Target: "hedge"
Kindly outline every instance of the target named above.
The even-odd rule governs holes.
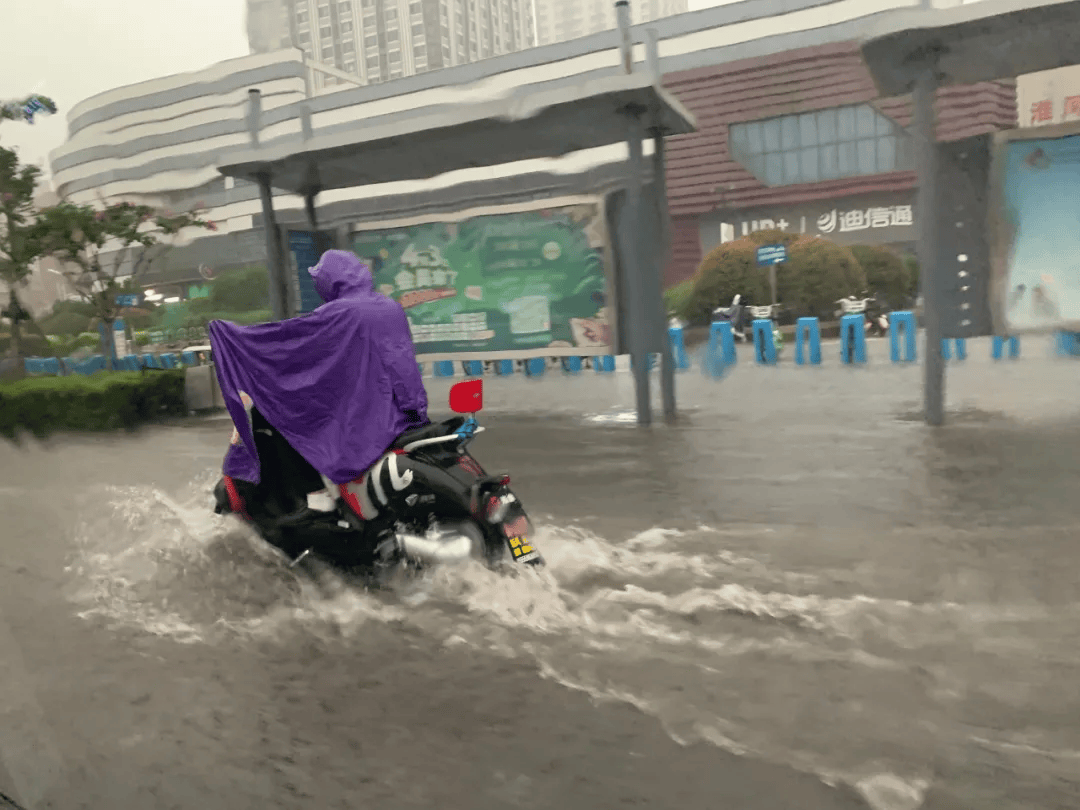
[[[186,414],[185,395],[185,375],[183,370],[146,372],[103,372],[86,377],[29,378],[10,383],[0,384],[0,435],[15,440],[19,431],[27,431],[40,438],[59,431],[101,431],[122,428],[129,429],[165,416],[180,416]]]

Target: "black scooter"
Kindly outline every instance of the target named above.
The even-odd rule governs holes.
[[[347,484],[334,485],[322,478],[254,408],[255,443],[264,471],[259,485],[223,477],[215,487],[216,513],[235,513],[295,564],[311,555],[335,567],[364,573],[376,573],[402,565],[418,568],[475,558],[494,568],[504,562],[543,565],[543,558],[532,544],[533,529],[525,510],[511,488],[508,474],[489,475],[466,449],[476,434],[484,430],[474,417],[482,408],[483,380],[475,379],[453,385],[448,404],[459,416],[405,431],[363,477]],[[327,489],[334,498],[334,508],[326,512],[307,506],[307,495]]]

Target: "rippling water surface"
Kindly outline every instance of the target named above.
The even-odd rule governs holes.
[[[508,578],[474,567],[448,569],[388,592],[365,593],[325,575],[317,584],[294,575],[236,523],[209,514],[207,493],[228,432],[222,420],[157,429],[132,437],[74,438],[4,453],[3,512],[30,563],[0,568],[0,586],[63,559],[63,569],[38,597],[76,617],[71,625],[146,648],[164,661],[186,649],[223,657],[253,648],[307,663],[314,689],[323,663],[357,648],[376,654],[390,637],[405,639],[432,668],[464,651],[472,661],[514,661],[568,692],[635,707],[675,742],[721,748],[751,761],[779,763],[855,789],[875,809],[1080,807],[1080,605],[1076,583],[1080,425],[1075,412],[1080,380],[1074,365],[1044,357],[1040,342],[1030,341],[1021,362],[994,366],[974,343],[970,362],[950,369],[950,425],[933,432],[918,422],[920,368],[887,366],[879,344],[870,369],[740,367],[719,384],[693,372],[680,376],[681,422],[643,432],[627,421],[632,394],[628,376],[491,380],[476,454],[489,469],[512,471],[515,489],[533,514],[548,569]],[[544,806],[526,773],[512,778],[506,771],[494,806]],[[28,603],[1,603],[15,628],[33,626]],[[155,708],[157,712],[198,712],[198,689],[188,705]],[[429,384],[433,404],[445,401],[446,381]],[[470,689],[461,679],[443,684],[449,693]],[[542,710],[527,725],[543,730]]]

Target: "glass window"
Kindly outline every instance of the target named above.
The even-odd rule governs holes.
[[[353,29],[353,24],[351,20],[345,20],[340,23],[340,29],[343,33],[347,32],[351,32]]]
[[[320,19],[329,18],[330,14],[330,10],[328,6],[320,6],[318,9],[318,15]]]
[[[786,151],[796,149],[800,144],[799,138],[800,134],[799,129],[799,122],[795,117],[790,116],[780,119],[781,127],[781,148]]]
[[[837,110],[837,139],[840,141],[847,141],[852,140],[856,137],[855,124],[855,113],[853,107],[844,107]]]
[[[730,125],[729,130],[729,148],[731,156],[761,180],[771,185],[799,183],[873,174],[910,168],[912,161],[909,135],[871,105],[852,105],[846,107]]]
[[[798,154],[800,166],[800,182],[808,183],[820,181],[819,166],[819,159],[821,152],[818,148],[802,148]]]
[[[818,142],[824,144],[835,143],[837,140],[837,110],[833,109],[816,112],[817,124]]]
[[[890,172],[895,170],[897,165],[897,138],[893,135],[887,135],[877,139],[878,159],[878,165],[877,167],[879,172]]]
[[[835,144],[831,144],[820,147],[820,168],[821,174],[820,179],[825,180],[838,178],[840,176],[838,162],[838,148]]]
[[[745,126],[749,148],[748,150],[752,155],[764,151],[762,123],[755,122]]]
[[[876,123],[877,114],[873,107],[869,105],[862,105],[855,108],[856,118],[856,133],[859,138],[871,137],[876,134]]]
[[[857,175],[856,145],[852,142],[838,144],[838,176],[843,177],[853,176]]]
[[[782,153],[784,164],[784,184],[790,184],[802,182],[800,178],[799,151],[786,151]]]
[[[858,141],[858,159],[857,168],[858,174],[863,175],[873,174],[877,172],[877,158],[876,141],[871,139]]]
[[[769,185],[781,185],[784,183],[783,174],[783,159],[780,153],[765,154],[765,182]]]

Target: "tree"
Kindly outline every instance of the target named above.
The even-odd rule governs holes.
[[[884,246],[857,245],[850,248],[866,273],[867,288],[885,307],[896,308],[903,307],[907,301],[911,286],[911,281],[909,268],[897,253]]]
[[[98,208],[65,202],[39,212],[37,220],[38,234],[45,250],[64,262],[64,274],[80,296],[92,306],[93,315],[105,326],[105,356],[110,370],[115,352],[113,327],[122,309],[115,298],[170,246],[167,240],[187,228],[195,227],[216,230],[215,223],[200,218],[194,211],[186,213],[156,212],[152,207],[124,202]]]
[[[35,262],[43,253],[44,248],[37,233],[33,200],[41,169],[34,165],[21,166],[16,151],[0,147],[0,280],[8,287],[8,300],[0,315],[10,321],[11,327],[10,355],[15,359],[15,370],[20,369],[23,350],[21,337],[23,324],[34,326],[32,317],[18,299],[18,288],[26,283]]]
[[[34,94],[20,101],[5,102],[0,105],[0,121],[7,120],[21,120],[33,125],[37,113],[54,114],[58,111],[57,105],[48,97],[38,94]]]

